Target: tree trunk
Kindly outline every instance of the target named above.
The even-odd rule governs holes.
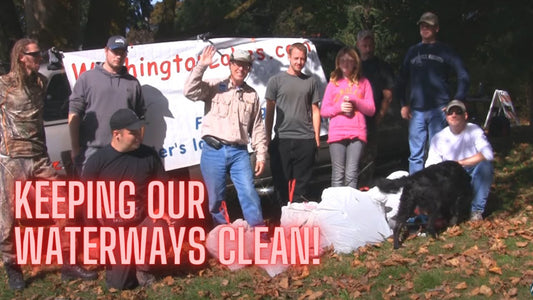
[[[125,36],[125,32],[128,1],[122,0],[92,0],[89,9],[87,25],[84,34],[84,43],[83,48],[88,49],[103,48],[110,35],[121,35]]]
[[[9,57],[11,49],[16,40],[22,37],[23,33],[19,21],[19,16],[17,12],[14,4],[12,0],[2,0],[0,3],[0,74],[5,73],[9,71],[9,65],[10,59]]]
[[[527,77],[526,85],[526,103],[528,104],[529,112],[529,126],[533,128],[533,71],[530,71]]]
[[[79,0],[24,0],[25,11],[26,31],[27,35],[38,40],[41,48],[45,49],[54,46],[63,50],[70,50],[78,48],[81,42],[80,35],[80,11]]]
[[[156,37],[157,40],[160,41],[172,40],[176,35],[175,30],[175,19],[176,1],[172,0],[164,0],[161,4],[155,4],[160,6],[157,9],[160,15],[161,20],[158,26]]]

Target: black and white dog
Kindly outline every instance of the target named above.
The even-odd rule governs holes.
[[[400,233],[406,224],[407,219],[411,216],[417,206],[420,212],[427,214],[428,218],[427,232],[436,238],[435,219],[441,217],[446,219],[450,225],[454,225],[468,218],[470,211],[472,197],[471,178],[461,165],[454,161],[446,161],[428,167],[412,175],[392,180],[386,179],[382,179],[378,181],[377,186],[382,192],[391,193],[396,192],[403,187],[395,225],[393,230],[394,244],[395,249],[399,248],[400,244]]]

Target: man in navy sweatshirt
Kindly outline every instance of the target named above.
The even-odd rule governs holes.
[[[444,110],[450,99],[464,100],[468,90],[469,76],[459,56],[447,45],[437,41],[437,34],[439,30],[439,21],[436,14],[429,12],[425,12],[418,22],[421,38],[421,42],[413,46],[408,50],[401,67],[394,95],[400,100],[402,118],[409,120],[409,142],[410,148],[409,171],[412,174],[424,168],[425,146],[427,141],[446,126]],[[457,77],[457,89],[455,95],[450,96],[449,75],[453,70]],[[408,96],[405,91],[409,90]]]

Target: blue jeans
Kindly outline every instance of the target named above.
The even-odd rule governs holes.
[[[473,212],[476,211],[483,213],[485,208],[490,189],[493,179],[494,172],[492,163],[485,160],[472,167],[466,167],[465,169],[472,178],[471,182],[473,193],[472,207],[471,209]]]
[[[446,119],[442,107],[424,111],[411,110],[412,117],[409,123],[409,144],[410,148],[409,167],[409,173],[413,174],[423,169],[424,167],[424,163],[426,144],[432,137],[446,126]]]
[[[209,200],[209,209],[215,225],[226,224],[225,214],[223,210],[221,212],[221,204],[226,195],[226,175],[228,171],[235,187],[244,217],[250,226],[264,225],[260,199],[255,189],[253,182],[253,174],[250,162],[250,157],[246,146],[232,146],[224,145],[218,151],[205,143],[201,156],[200,166],[208,194]]]

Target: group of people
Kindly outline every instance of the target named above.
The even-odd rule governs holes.
[[[224,205],[226,172],[230,174],[235,186],[244,217],[251,226],[264,225],[261,204],[253,185],[253,174],[246,149],[249,139],[256,154],[255,175],[259,175],[264,167],[267,149],[270,156],[270,166],[276,194],[277,204],[272,220],[279,223],[281,207],[289,202],[310,201],[310,183],[316,151],[320,144],[320,117],[329,118],[328,141],[332,167],[331,186],[347,186],[358,188],[359,165],[360,161],[372,167],[377,151],[378,128],[388,111],[393,98],[401,104],[401,116],[409,122],[409,173],[415,173],[426,166],[446,160],[456,160],[471,174],[474,193],[471,215],[472,220],[481,220],[493,178],[492,148],[480,126],[467,122],[468,116],[464,102],[469,83],[469,76],[459,56],[447,45],[438,41],[439,23],[437,15],[426,11],[417,23],[422,41],[409,49],[401,66],[398,78],[394,78],[392,68],[374,55],[375,37],[371,30],[363,30],[357,34],[356,48],[344,47],[337,54],[333,71],[323,97],[316,79],[303,71],[307,58],[307,48],[302,43],[295,43],[288,48],[289,68],[269,79],[265,95],[266,111],[264,127],[260,119],[259,96],[244,80],[252,68],[252,56],[245,51],[236,50],[230,58],[230,78],[202,81],[202,75],[213,60],[216,50],[212,45],[205,48],[185,85],[184,95],[194,101],[202,100],[211,105],[211,110],[206,114],[202,132],[206,147],[202,152],[201,167],[209,198],[209,207],[215,225],[227,223],[229,219]],[[450,92],[449,77],[453,70],[457,78],[457,91],[452,98]],[[370,184],[373,171],[371,167],[364,179],[366,184]]]
[[[332,164],[331,186],[358,187],[359,161],[373,161],[377,149],[377,130],[394,98],[402,104],[401,116],[409,120],[410,172],[414,173],[424,167],[425,145],[430,140],[426,166],[444,160],[457,160],[471,173],[475,196],[472,206],[472,220],[481,220],[492,179],[492,150],[481,128],[466,121],[468,117],[463,101],[468,88],[468,75],[458,56],[447,46],[437,41],[438,19],[434,13],[424,13],[418,22],[422,41],[409,49],[400,70],[400,76],[395,81],[391,67],[374,55],[375,40],[373,32],[365,29],[357,35],[356,48],[344,47],[336,54],[335,67],[323,96],[318,81],[312,76],[303,72],[309,50],[302,42],[291,45],[288,50],[289,68],[269,79],[266,91],[266,115],[263,123],[258,93],[244,81],[252,69],[253,59],[249,51],[235,50],[230,57],[228,78],[206,80],[202,78],[217,52],[215,46],[206,46],[185,83],[184,96],[193,101],[203,101],[211,107],[203,119],[202,138],[205,144],[202,150],[200,166],[209,200],[209,208],[214,225],[225,224],[230,220],[224,204],[227,173],[234,183],[243,215],[250,226],[265,225],[260,199],[254,187],[253,178],[264,171],[268,156],[277,198],[273,222],[278,224],[283,204],[310,201],[310,184],[316,151],[320,145],[320,117],[330,118],[328,140]],[[105,46],[105,61],[79,76],[70,97],[68,121],[72,147],[72,155],[78,175],[84,180],[132,180],[140,190],[137,194],[135,218],[122,222],[118,215],[112,226],[142,226],[153,221],[147,218],[143,187],[152,179],[165,179],[166,175],[159,157],[153,149],[142,144],[145,104],[139,81],[128,73],[124,63],[128,53],[128,43],[123,36],[112,36]],[[35,179],[52,180],[60,178],[48,159],[43,127],[43,102],[46,80],[38,72],[41,61],[40,50],[36,41],[22,38],[13,46],[10,73],[0,77],[0,174],[2,181],[0,188],[0,248],[10,288],[18,290],[25,287],[20,266],[16,264],[13,235],[14,181]],[[109,288],[123,289],[154,282],[148,266],[111,266],[106,266],[106,281]],[[62,266],[63,278],[95,279],[97,274],[72,262]],[[451,69],[457,73],[458,88],[452,102],[449,94],[448,77]],[[249,143],[255,153],[255,165],[250,164]],[[55,220],[60,227],[71,221]],[[64,241],[68,249],[68,236]]]
[[[105,61],[80,76],[73,89],[69,102],[69,112],[68,121],[76,172],[82,180],[131,180],[137,186],[135,218],[121,221],[118,215],[109,226],[146,226],[168,226],[167,222],[158,220],[161,224],[148,219],[146,212],[146,184],[153,179],[165,180],[166,174],[159,157],[153,148],[142,145],[143,121],[145,106],[139,81],[128,73],[124,64],[127,54],[128,41],[123,36],[112,36],[105,46]],[[0,247],[4,267],[8,276],[9,287],[15,291],[25,288],[25,283],[20,265],[16,264],[16,255],[14,242],[14,194],[15,181],[32,180],[54,180],[62,178],[51,164],[47,151],[43,119],[46,78],[38,73],[42,58],[37,41],[26,38],[16,41],[11,53],[11,71],[0,78],[0,133],[0,174],[2,182],[0,188]],[[154,282],[154,276],[149,271],[149,266],[121,265],[106,265],[106,281],[109,288],[125,289]],[[70,235],[62,229],[80,220],[54,220],[60,231],[64,262],[61,269],[62,280],[78,279],[93,280],[97,278],[97,272],[85,269],[75,261],[69,261],[70,242]],[[59,212],[68,212],[67,202],[59,202]]]

